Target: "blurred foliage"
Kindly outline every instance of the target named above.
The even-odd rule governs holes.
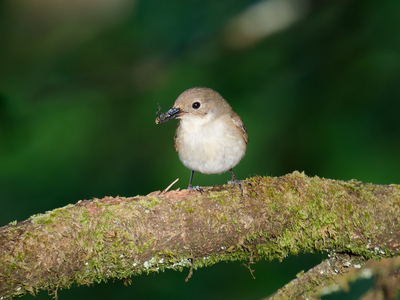
[[[190,172],[182,165],[173,149],[173,137],[176,121],[157,126],[154,122],[158,102],[163,112],[170,108],[178,95],[186,89],[195,86],[207,86],[219,91],[241,116],[248,130],[250,140],[246,156],[234,171],[239,178],[256,175],[279,176],[295,170],[304,171],[309,175],[345,180],[354,179],[379,184],[400,183],[400,88],[400,2],[393,0],[310,1],[308,15],[284,29],[259,39],[244,47],[232,48],[227,41],[235,32],[225,30],[230,22],[257,1],[130,1],[126,0],[100,1],[3,0],[0,4],[0,179],[1,225],[80,200],[109,195],[132,196],[163,189],[179,176],[180,180],[174,187],[186,188]],[[230,175],[204,175],[195,173],[194,184],[205,185],[223,184]],[[228,296],[232,299],[244,298],[242,294]],[[299,271],[293,271],[283,284]],[[312,267],[315,260],[302,268]],[[201,283],[196,290],[205,290]],[[247,295],[253,289],[248,284]]]

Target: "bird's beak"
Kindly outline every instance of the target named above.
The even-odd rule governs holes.
[[[161,113],[159,118],[156,119],[156,124],[160,124],[168,121],[171,119],[177,118],[178,117],[183,113],[181,109],[179,108],[171,108],[165,113]]]

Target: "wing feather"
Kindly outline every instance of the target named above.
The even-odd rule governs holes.
[[[175,152],[178,152],[177,142],[177,138],[179,133],[180,127],[180,123],[179,121],[175,132],[174,139],[174,148]]]
[[[245,126],[239,115],[235,112],[233,112],[230,116],[233,122],[241,134],[243,138],[246,143],[246,145],[249,141],[249,140],[246,127]]]

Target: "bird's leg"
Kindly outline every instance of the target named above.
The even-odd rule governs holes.
[[[246,181],[237,180],[237,179],[233,172],[233,169],[230,169],[231,175],[232,175],[232,179],[231,180],[226,183],[228,183],[236,185],[238,185],[243,195],[243,190],[241,185],[244,184],[250,184],[250,182]]]
[[[194,190],[202,192],[203,190],[198,186],[194,186],[193,188],[192,183],[194,172],[192,169],[191,172],[188,188],[186,188],[190,191],[189,192],[193,190]]]
[[[230,169],[231,174],[232,176],[232,180],[228,181],[228,183],[236,184],[238,185],[246,183],[246,184],[250,184],[250,182],[246,181],[237,180],[237,179],[233,172],[233,169]]]
[[[232,180],[230,181],[234,182],[237,182],[237,180],[233,172],[233,169],[230,169],[231,174],[232,176]]]

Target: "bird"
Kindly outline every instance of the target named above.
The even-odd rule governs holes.
[[[234,111],[226,100],[217,92],[211,88],[203,87],[195,87],[186,90],[178,96],[172,108],[165,113],[160,113],[160,106],[157,112],[161,116],[156,119],[156,124],[160,124],[172,119],[176,118],[180,120],[177,126],[174,137],[174,148],[184,166],[191,170],[188,191],[201,190],[199,186],[192,186],[194,172],[199,172],[203,174],[220,174],[229,170],[233,179],[227,182],[238,185],[243,193],[241,184],[249,182],[237,180],[234,174],[233,169],[241,160],[245,154],[249,140],[246,128],[240,116]]]

